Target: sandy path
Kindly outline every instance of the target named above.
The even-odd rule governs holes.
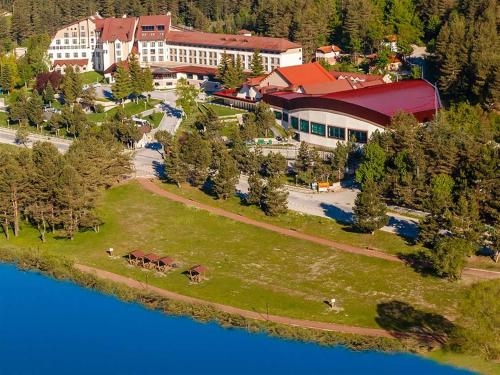
[[[404,262],[397,256],[379,251],[362,248],[314,236],[301,232],[258,221],[218,208],[214,207],[183,197],[164,190],[151,180],[142,178],[136,179],[143,187],[149,191],[162,196],[170,200],[185,204],[185,205],[205,210],[212,213],[240,222],[272,231],[280,234],[326,246],[346,252],[402,263]],[[500,272],[473,268],[465,268],[462,275],[484,279],[493,279],[500,278]]]
[[[395,338],[390,332],[382,329],[358,327],[332,323],[296,319],[273,315],[269,315],[216,303],[211,303],[200,299],[179,294],[160,288],[145,284],[137,280],[99,269],[83,265],[77,264],[74,266],[81,271],[93,274],[100,278],[124,284],[132,288],[150,291],[169,299],[194,304],[201,304],[211,306],[220,311],[230,314],[238,315],[252,320],[266,321],[305,328],[328,331],[361,335],[366,336],[376,337]]]

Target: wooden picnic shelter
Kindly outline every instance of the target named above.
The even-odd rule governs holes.
[[[160,256],[153,253],[149,253],[143,257],[142,264],[143,267],[146,268],[151,269],[156,267],[157,262],[160,258]]]
[[[127,259],[128,257],[128,262],[133,265],[137,265],[141,264],[145,255],[141,250],[136,250],[128,254]]]
[[[202,281],[207,279],[207,276],[208,270],[205,266],[201,265],[196,265],[188,270],[187,273],[190,280],[191,281],[195,283],[199,283]]]
[[[159,259],[158,258],[157,265],[157,269],[161,272],[165,272],[170,270],[175,267],[175,263],[174,259],[168,256],[167,256]]]

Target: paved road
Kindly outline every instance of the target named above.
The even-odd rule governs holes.
[[[310,192],[305,189],[289,189],[288,205],[289,209],[308,214],[333,219],[341,222],[350,223],[353,219],[352,207],[359,190],[354,188],[346,188],[339,192],[315,193]],[[381,229],[385,231],[398,234],[406,237],[413,238],[418,234],[418,220],[389,212],[389,224]],[[248,183],[246,177],[242,177],[236,188],[243,193],[248,192]]]
[[[71,140],[67,140],[59,138],[33,134],[30,134],[29,137],[28,147],[32,146],[33,142],[40,141],[48,141],[55,145],[59,151],[63,153],[67,151],[71,143]],[[15,137],[16,131],[4,128],[0,128],[0,143],[10,144],[12,145],[21,146],[15,142]]]

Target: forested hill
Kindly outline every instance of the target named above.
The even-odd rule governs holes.
[[[337,44],[345,51],[353,53],[375,53],[386,35],[398,34],[398,44],[403,51],[410,52],[410,43],[425,44],[430,52],[436,52],[435,59],[440,87],[444,95],[454,100],[466,100],[491,106],[498,101],[498,89],[500,81],[497,23],[496,16],[499,8],[495,0],[232,0],[0,0],[1,7],[13,13],[11,23],[6,19],[0,17],[0,43],[10,37],[19,43],[34,34],[51,33],[61,26],[79,18],[98,12],[104,16],[112,16],[172,13],[176,23],[207,31],[233,33],[243,28],[262,35],[288,38],[303,44],[306,61],[311,58],[315,47],[331,43]]]

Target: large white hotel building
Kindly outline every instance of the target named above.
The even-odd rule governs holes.
[[[253,36],[246,32],[235,35],[208,33],[188,30],[172,25],[169,13],[165,15],[113,18],[102,18],[97,15],[73,23],[58,30],[53,37],[48,51],[48,55],[53,69],[63,71],[68,65],[79,66],[81,71],[91,71],[108,72],[118,63],[127,59],[132,50],[137,53],[142,66],[203,66],[209,68],[217,67],[224,52],[235,58],[239,55],[245,69],[250,69],[251,58],[254,51],[259,50],[263,60],[265,70],[269,72],[275,68],[302,64],[302,49],[300,45],[281,38],[273,38]]]

